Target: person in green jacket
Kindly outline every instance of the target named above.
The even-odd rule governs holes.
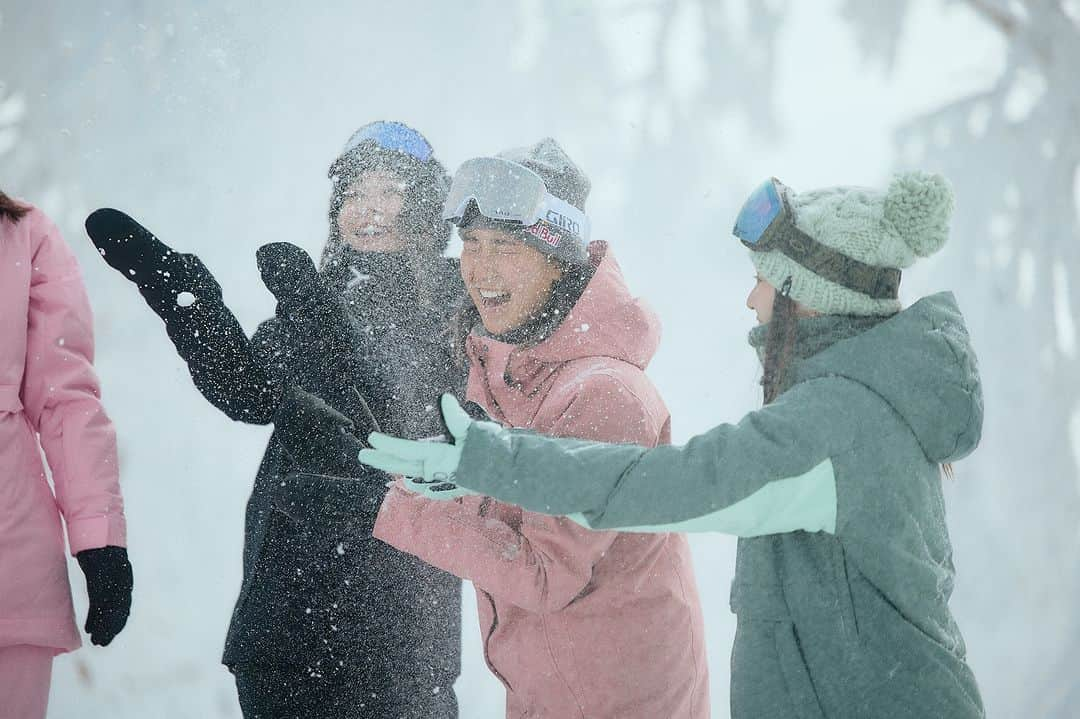
[[[759,279],[747,302],[761,322],[749,336],[763,363],[764,406],[734,424],[722,424],[680,446],[650,448],[547,437],[469,419],[449,395],[441,403],[454,443],[415,443],[375,434],[361,461],[408,476],[412,490],[435,497],[474,491],[539,512],[570,516],[590,528],[647,531],[723,532],[740,537],[730,602],[738,623],[732,656],[731,705],[732,717],[984,717],[985,713],[960,632],[948,606],[955,575],[945,517],[941,475],[978,445],[983,417],[982,395],[975,354],[955,299],[951,293],[932,295],[903,310],[897,298],[901,269],[939,250],[947,240],[954,195],[942,176],[917,172],[897,175],[885,192],[845,186],[797,194],[771,178],[754,192],[741,210],[733,233],[749,248]]]

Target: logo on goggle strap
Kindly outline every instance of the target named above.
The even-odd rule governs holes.
[[[555,248],[559,247],[563,238],[559,232],[553,231],[550,225],[545,220],[541,220],[536,223],[525,228],[526,232]]]
[[[546,221],[574,235],[581,236],[581,229],[579,223],[561,214],[554,210],[548,210],[546,214]]]

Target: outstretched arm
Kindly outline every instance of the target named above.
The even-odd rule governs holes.
[[[107,263],[136,285],[147,304],[165,323],[167,333],[181,358],[187,363],[194,384],[208,401],[232,419],[255,424],[269,424],[280,401],[280,387],[257,361],[250,342],[236,318],[223,301],[220,285],[196,255],[178,253],[160,241],[148,230],[128,215],[115,209],[102,208],[92,213],[86,220],[87,233]]]
[[[650,449],[633,445],[613,445],[545,437],[525,432],[502,430],[483,422],[472,425],[463,444],[456,479],[463,486],[537,511],[555,514],[582,513],[589,526],[644,531],[718,531],[746,537],[797,530],[835,532],[837,507],[832,458],[849,450],[856,432],[854,408],[867,401],[866,389],[840,378],[825,378],[800,384],[771,404],[747,415],[739,424],[723,424],[678,447],[666,446]]]
[[[547,437],[520,430],[507,430],[489,422],[471,422],[452,397],[443,396],[443,412],[454,431],[455,443],[420,443],[374,434],[369,440],[373,448],[360,452],[361,462],[407,477],[407,487],[434,497],[426,485],[436,476],[449,478],[454,494],[479,493],[518,505],[531,511],[568,516],[590,528],[648,531],[716,531],[748,537],[796,530],[836,532],[837,486],[832,459],[849,452],[862,429],[856,422],[869,404],[880,400],[861,385],[835,376],[801,383],[771,404],[746,416],[740,423],[721,425],[679,447],[647,447]]]

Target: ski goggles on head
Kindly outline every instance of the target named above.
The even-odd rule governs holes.
[[[520,223],[525,229],[541,231],[549,228],[578,238],[587,243],[591,225],[584,212],[550,193],[539,175],[523,165],[501,158],[483,157],[465,161],[455,174],[443,208],[442,219],[459,224],[470,203],[474,201],[480,213],[488,219]]]
[[[754,190],[741,209],[736,219],[733,234],[747,247],[754,251],[778,251],[816,275],[874,299],[897,299],[901,276],[899,269],[877,267],[861,262],[819,242],[796,226],[794,214],[788,200],[789,189],[776,178],[771,178]]]
[[[421,134],[402,123],[389,121],[378,121],[366,125],[355,132],[346,144],[341,154],[345,154],[359,146],[363,141],[372,141],[379,147],[385,150],[392,150],[407,154],[422,162],[429,160],[433,153],[431,146]]]

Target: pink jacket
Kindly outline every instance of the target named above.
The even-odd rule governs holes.
[[[682,535],[591,532],[566,519],[528,512],[487,498],[469,497],[449,502],[426,500],[394,485],[384,501],[374,531],[375,536],[438,567],[475,583],[486,661],[507,688],[507,718],[704,719],[710,714],[702,616],[687,542]],[[652,446],[669,441],[670,421],[666,406],[643,371],[659,343],[659,321],[649,309],[630,295],[617,264],[603,243],[593,243],[589,250],[599,268],[576,307],[551,337],[535,347],[517,347],[472,334],[467,345],[471,366],[467,395],[503,424],[555,435]]]
[[[0,489],[0,647],[24,643],[69,652],[82,644],[73,613],[60,517],[65,517],[71,554],[108,545],[125,546],[125,522],[118,478],[115,432],[100,403],[98,381],[92,367],[93,347],[91,312],[77,263],[52,222],[36,207],[17,222],[0,218]],[[47,480],[39,450],[39,440],[51,469],[56,498]]]

